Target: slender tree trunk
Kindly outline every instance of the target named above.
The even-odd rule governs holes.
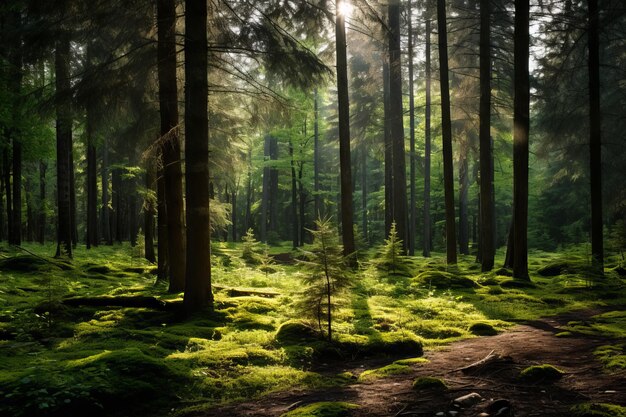
[[[430,195],[431,183],[430,177],[431,167],[431,134],[430,130],[431,120],[431,89],[430,66],[430,20],[426,20],[427,31],[426,56],[426,91],[425,114],[425,146],[424,169],[424,180],[423,225],[423,251],[422,253],[424,257],[430,257],[431,246],[431,226],[430,207],[431,199]]]
[[[273,166],[270,167],[269,184],[269,218],[268,231],[272,233],[273,239],[275,236],[279,229],[278,218],[279,199],[278,198],[278,169]],[[270,136],[269,150],[270,152],[270,160],[274,161],[278,159],[278,145],[277,138]]]
[[[5,220],[4,197],[5,191],[5,179],[4,172],[5,168],[4,163],[4,158],[2,158],[0,168],[0,241],[4,241],[6,237]]]
[[[412,12],[411,1],[409,0],[408,5],[408,57],[409,61],[408,65],[409,77],[409,106],[410,128],[410,201],[408,239],[409,255],[414,256],[415,250],[417,215],[416,184],[416,163],[415,140],[415,117],[414,94],[413,47],[414,41],[413,37],[412,16]]]
[[[162,154],[159,151],[157,158],[157,177],[156,181],[157,197],[157,269],[157,280],[168,281],[169,283],[169,264],[167,220],[167,209],[165,201],[165,182],[163,172]]]
[[[103,237],[107,245],[112,245],[111,220],[111,213],[109,205],[109,167],[108,144],[106,137],[104,138],[102,149],[101,183],[102,193],[102,231]]]
[[[26,205],[26,224],[25,239],[29,242],[33,242],[34,231],[36,227],[36,219],[34,215],[33,204],[32,187],[32,183],[28,176],[25,180],[24,188]]]
[[[492,226],[495,214],[492,210],[493,188],[493,159],[490,130],[491,120],[491,44],[490,36],[491,0],[480,0],[480,17],[481,21],[480,32],[480,100],[479,111],[480,115],[479,126],[480,160],[480,240],[480,254],[481,268],[483,272],[492,270],[494,265],[495,250],[494,233]]]
[[[13,206],[12,200],[11,179],[11,173],[9,153],[9,149],[5,148],[3,151],[3,174],[6,198],[7,229],[7,239],[9,243],[13,241],[13,231],[14,227]]]
[[[264,159],[265,165],[263,169],[262,198],[261,200],[260,235],[261,242],[267,243],[267,233],[268,217],[270,189],[270,173],[271,171],[267,161],[270,159],[270,138],[267,134],[264,139]]]
[[[166,217],[168,238],[167,239],[169,258],[169,291],[173,293],[181,292],[185,287],[186,278],[185,231],[181,153],[178,125],[179,121],[176,70],[177,63],[176,56],[176,2],[172,0],[157,0],[158,28],[158,43],[157,47],[158,59],[159,97],[161,127],[161,153],[163,161],[164,200],[167,208]]]
[[[38,225],[38,232],[37,230],[38,241],[41,245],[45,243],[45,238],[47,215],[46,184],[46,180],[47,162],[41,160],[39,164],[39,202]]]
[[[469,148],[466,140],[462,151],[463,155],[460,162],[459,173],[460,180],[459,197],[459,252],[464,255],[469,255],[469,234],[468,211],[468,200],[469,178],[468,156]]]
[[[98,238],[97,227],[98,223],[97,216],[97,168],[96,149],[94,137],[95,123],[94,119],[96,110],[94,105],[93,98],[89,98],[87,105],[87,121],[86,125],[87,145],[87,240],[86,245],[88,250],[93,246],[98,246]]]
[[[601,114],[600,91],[600,69],[599,46],[599,23],[598,0],[588,0],[588,46],[589,56],[588,61],[589,83],[590,127],[590,177],[591,199],[591,246],[593,266],[600,274],[604,273],[603,227],[602,176],[601,151]]]
[[[252,150],[250,147],[248,150],[248,170],[247,174],[246,195],[246,202],[244,222],[243,232],[246,233],[252,226],[251,210],[252,204]]]
[[[361,198],[362,214],[362,231],[363,239],[367,242],[369,241],[368,236],[368,224],[367,195],[368,191],[367,182],[367,147],[365,144],[361,146],[361,180],[362,194]]]
[[[317,87],[314,91],[314,214],[313,218],[317,219],[322,217],[321,208],[320,183],[319,184],[320,162],[319,126],[319,101]]]
[[[13,211],[12,209],[13,217],[13,230],[11,244],[21,246],[22,234],[22,156],[22,145],[19,139],[13,137],[13,153],[12,157],[13,171]]]
[[[148,159],[147,163],[145,176],[146,188],[147,191],[144,200],[143,208],[144,216],[144,234],[145,244],[144,255],[147,260],[152,263],[156,262],[154,243],[154,222],[156,211],[155,191],[156,179],[156,167],[153,159]]]
[[[294,156],[294,151],[292,142],[290,139],[289,144],[289,152],[291,160],[290,162],[291,174],[291,206],[292,228],[292,245],[293,249],[297,248],[299,244],[299,228],[298,215],[297,192],[297,182],[295,165]]]
[[[72,118],[70,102],[58,97],[56,105],[56,127],[57,149],[57,202],[58,206],[57,237],[57,247],[56,256],[63,256],[72,257],[72,233],[71,210],[71,160],[70,156],[72,137]],[[70,41],[67,34],[62,33],[56,41],[55,56],[55,81],[57,94],[66,93],[70,88],[70,68],[69,64],[70,52]]]
[[[353,255],[355,250],[353,223],[352,180],[350,148],[350,135],[349,102],[347,68],[347,48],[345,26],[345,16],[340,13],[342,0],[337,0],[335,25],[338,102],[340,159],[341,199],[341,211],[342,237],[344,256],[350,257],[349,263],[354,266],[357,262]],[[329,340],[330,338],[330,316],[329,318]],[[330,314],[330,303],[329,305],[329,316]]]
[[[185,28],[185,157],[186,161],[185,180],[187,203],[187,249],[186,276],[184,300],[185,309],[189,313],[197,312],[207,306],[213,310],[213,299],[211,290],[210,235],[209,160],[207,106],[208,87],[207,82],[207,5],[205,1],[185,0]]]
[[[449,79],[448,68],[447,37],[445,0],[437,0],[437,14],[438,26],[440,73],[441,97],[442,119],[442,132],[444,175],[445,208],[446,226],[446,252],[448,264],[456,264],[457,260],[456,245],[456,235],[453,170],[452,145],[452,136],[450,106]]]
[[[122,222],[121,185],[121,169],[116,167],[117,168],[112,169],[111,177],[112,191],[112,207],[113,239],[117,242],[121,244],[123,232]]]
[[[385,236],[389,236],[394,217],[393,190],[393,144],[390,129],[391,118],[390,113],[389,71],[389,61],[388,56],[384,58],[383,67],[383,94],[384,116],[384,171],[385,205]]]
[[[232,241],[236,243],[238,236],[237,229],[238,231],[237,200],[237,193],[234,187],[230,197],[231,199],[231,208],[232,206],[231,212],[232,212],[231,216],[232,228]]]
[[[306,192],[304,188],[303,177],[303,172],[304,162],[301,161],[299,165],[298,181],[299,193],[299,202],[300,208],[299,212],[300,220],[300,237],[299,246],[303,246],[305,238],[306,230]]]
[[[528,210],[528,168],[529,146],[529,107],[530,93],[528,60],[529,62],[529,0],[516,0],[515,6],[514,59],[515,74],[514,85],[514,159],[513,163],[514,181],[513,201],[514,207],[514,242],[513,275],[515,279],[529,280],[527,260],[527,232]]]
[[[514,218],[512,218],[507,239],[507,248],[505,256],[504,267],[507,268],[512,269],[513,267],[514,254],[515,250],[514,243]]]

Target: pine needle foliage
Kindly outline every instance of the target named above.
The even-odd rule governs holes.
[[[261,263],[261,261],[263,250],[260,242],[256,239],[252,228],[249,228],[246,233],[242,238],[242,253],[241,257],[247,265],[257,265]]]
[[[302,281],[306,287],[303,292],[303,298],[300,306],[302,312],[316,319],[320,330],[323,331],[322,326],[323,321],[326,321],[326,330],[328,342],[332,341],[332,312],[336,307],[338,294],[352,285],[352,276],[349,272],[349,268],[343,255],[343,248],[339,241],[339,237],[335,228],[328,219],[319,219],[315,221],[316,229],[310,231],[313,236],[313,242],[304,252],[306,260],[302,261],[308,272],[304,277]]]
[[[393,274],[400,273],[404,273],[408,272],[406,257],[402,255],[403,251],[403,241],[398,236],[395,222],[393,222],[390,229],[389,235],[382,246],[380,252],[380,257],[377,263],[377,268],[381,270],[389,271]]]

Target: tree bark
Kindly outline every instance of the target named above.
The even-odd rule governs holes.
[[[368,243],[368,224],[367,195],[368,191],[367,182],[367,147],[364,143],[361,147],[361,182],[362,194],[361,198],[362,214],[362,233],[364,241]]]
[[[145,176],[146,188],[146,195],[144,199],[143,209],[144,215],[144,236],[145,242],[144,249],[144,256],[149,262],[154,263],[156,260],[154,244],[154,222],[156,211],[155,202],[156,168],[153,159],[149,159],[147,163]]]
[[[169,258],[169,291],[175,293],[183,291],[186,281],[185,230],[181,154],[180,141],[178,133],[179,116],[178,111],[178,93],[176,75],[176,4],[174,0],[157,0],[158,29],[158,43],[157,48],[158,64],[159,91],[161,146],[161,152],[163,164],[164,198],[166,207],[167,239]]]
[[[18,138],[14,137],[13,140],[13,153],[12,157],[13,173],[13,202],[12,200],[13,206],[13,229],[12,238],[9,244],[21,246],[22,234],[22,155],[22,144]],[[14,129],[12,133],[16,134],[17,133]]]
[[[279,206],[278,195],[278,170],[275,166],[271,166],[269,172],[269,216],[268,231],[273,232],[271,236],[274,239],[279,228],[278,219],[278,210]],[[274,161],[278,159],[278,143],[277,138],[270,136],[269,147],[270,160]]]
[[[9,149],[5,148],[3,151],[3,176],[5,189],[6,199],[7,230],[7,241],[12,243],[13,239],[13,226],[14,222],[13,213],[12,192],[11,185],[11,166],[9,154]]]
[[[184,304],[187,313],[196,312],[206,307],[213,309],[213,299],[211,289],[210,236],[209,159],[207,105],[208,86],[207,79],[207,5],[205,1],[195,0],[185,0],[185,7],[185,135],[185,157],[186,161],[185,180],[187,203],[186,219],[188,228],[187,232],[186,273]]]
[[[101,183],[102,193],[102,235],[107,245],[112,245],[111,218],[111,213],[109,205],[109,167],[108,144],[106,137],[103,142],[102,149]]]
[[[408,50],[409,94],[409,106],[410,128],[410,202],[408,236],[408,243],[409,255],[412,256],[415,254],[416,229],[417,219],[416,182],[416,162],[415,139],[415,123],[414,88],[414,82],[413,59],[414,54],[413,47],[414,41],[413,37],[412,16],[412,12],[411,1],[409,0],[408,5]]]
[[[480,94],[479,115],[480,171],[480,211],[480,245],[479,249],[480,253],[481,268],[483,272],[492,271],[494,264],[495,248],[493,224],[494,216],[492,203],[493,195],[493,159],[490,130],[491,120],[491,47],[490,32],[491,0],[480,0],[480,17],[481,21],[480,32]]]
[[[529,107],[530,93],[528,60],[529,62],[529,0],[516,0],[515,6],[514,55],[514,130],[513,147],[514,159],[513,164],[514,186],[513,196],[514,214],[514,237],[513,278],[529,281],[527,259],[527,231],[528,209],[528,168],[529,146]]]
[[[437,15],[438,25],[440,80],[441,92],[442,126],[443,158],[444,172],[445,214],[446,222],[446,256],[448,264],[456,264],[457,260],[456,243],[456,235],[453,170],[452,147],[452,139],[449,84],[446,19],[445,0],[437,0]]]
[[[460,182],[459,193],[459,252],[464,255],[469,255],[469,233],[468,210],[469,171],[468,162],[468,157],[469,147],[466,139],[462,147],[462,153],[459,170],[459,177]]]
[[[383,80],[384,129],[384,177],[385,199],[385,236],[389,236],[394,217],[393,190],[393,146],[392,137],[390,131],[390,124],[391,120],[390,111],[389,73],[389,52],[385,50],[386,56],[384,59],[382,72]]]
[[[321,162],[320,155],[319,132],[319,102],[318,91],[316,87],[314,90],[314,214],[313,219],[321,219],[322,216],[321,209],[320,182],[319,184],[320,162]]]
[[[430,257],[431,243],[431,229],[430,206],[430,191],[431,185],[430,181],[431,161],[431,56],[431,21],[429,17],[426,19],[425,30],[426,45],[425,48],[425,90],[425,146],[424,169],[424,189],[423,230],[423,257]]]
[[[46,225],[47,218],[46,187],[46,178],[47,164],[45,161],[41,160],[39,164],[39,202],[38,225],[38,232],[37,230],[38,241],[41,245],[45,243]]]
[[[270,190],[270,168],[268,162],[270,158],[270,136],[266,135],[264,139],[264,161],[262,191],[260,223],[260,238],[261,242],[267,243],[267,235],[268,215]]]
[[[169,265],[167,219],[167,209],[165,201],[165,182],[163,176],[163,170],[162,155],[159,150],[157,158],[157,178],[156,182],[157,196],[157,280],[168,281],[169,283]]]
[[[590,137],[589,141],[590,151],[591,224],[591,246],[593,266],[600,274],[604,273],[603,227],[602,176],[601,149],[601,114],[600,91],[600,69],[599,46],[599,23],[598,0],[588,0],[588,48],[589,54],[588,63],[589,81]]]
[[[71,194],[71,160],[70,156],[72,136],[72,115],[69,101],[60,96],[68,93],[70,86],[70,68],[69,64],[70,52],[70,40],[67,34],[61,33],[56,42],[55,55],[55,73],[57,98],[56,107],[57,171],[57,202],[58,206],[57,237],[57,247],[56,256],[66,256],[72,259],[72,249]]]
[[[297,182],[294,155],[293,143],[290,138],[289,145],[289,150],[291,161],[290,160],[291,176],[291,206],[292,228],[292,245],[293,249],[297,248],[299,244],[299,224],[297,196]]]
[[[350,148],[350,135],[349,102],[347,68],[347,47],[345,27],[345,16],[340,13],[342,0],[337,0],[335,27],[336,43],[336,57],[338,102],[339,132],[340,166],[341,217],[342,229],[343,256],[349,257],[350,265],[356,265],[356,260],[354,256],[355,248],[353,224],[352,178]],[[329,324],[329,338],[330,336],[330,322]]]
[[[95,109],[93,97],[88,98],[86,113],[87,157],[87,237],[86,246],[88,250],[93,246],[98,246],[98,238],[97,227],[98,223],[97,216],[97,169],[96,150],[94,134],[95,128]]]

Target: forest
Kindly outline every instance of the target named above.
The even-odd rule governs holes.
[[[1,417],[164,417],[517,416],[626,417],[626,4],[621,0],[90,0],[5,0],[0,5],[0,413]]]

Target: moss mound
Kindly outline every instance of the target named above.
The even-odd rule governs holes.
[[[512,271],[509,269],[504,268],[500,268],[496,270],[495,273],[498,276],[503,276],[512,277],[513,275]]]
[[[561,379],[565,372],[553,366],[554,365],[545,364],[541,365],[531,366],[526,368],[520,372],[519,378],[528,383],[551,383]]]
[[[351,415],[351,410],[357,409],[359,405],[343,402],[318,402],[303,406],[282,415],[281,417],[346,417]]]
[[[447,385],[442,379],[434,377],[419,377],[414,380],[412,385],[413,389],[418,390],[432,390],[443,391],[448,389]]]
[[[492,336],[498,334],[498,331],[491,325],[487,323],[482,322],[478,322],[471,325],[468,329],[472,334],[480,336]]]
[[[412,279],[414,283],[421,285],[433,286],[437,288],[474,288],[479,287],[479,284],[473,280],[467,277],[453,274],[448,272],[433,270],[429,270],[419,274]]]
[[[626,408],[618,405],[603,403],[585,403],[573,406],[570,410],[574,417],[626,417]]]
[[[363,371],[359,377],[358,380],[362,382],[365,381],[369,381],[394,375],[405,374],[412,372],[411,366],[394,363],[380,368]]]
[[[276,341],[284,345],[292,345],[305,344],[320,341],[320,335],[318,331],[304,323],[296,321],[289,321],[282,324],[278,329],[275,336]]]
[[[505,280],[500,283],[501,288],[522,288],[520,289],[529,288],[533,288],[537,287],[530,281],[514,279],[509,279],[511,280]]]
[[[47,267],[53,266],[53,264],[41,258],[29,255],[21,255],[0,260],[0,271],[17,272],[36,272]]]
[[[560,275],[566,272],[570,268],[570,264],[566,262],[560,261],[558,262],[553,262],[546,265],[538,269],[537,272],[540,275],[546,277],[551,277]]]

